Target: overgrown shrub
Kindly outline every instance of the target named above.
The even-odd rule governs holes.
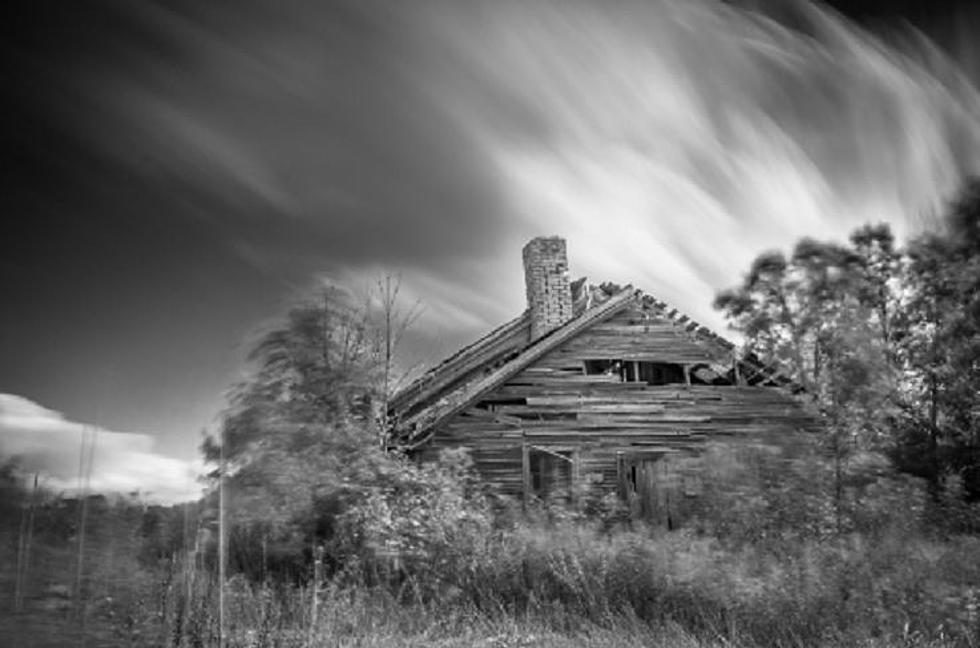
[[[340,515],[338,539],[333,548],[344,561],[343,578],[373,584],[381,582],[408,583],[415,595],[427,599],[438,595],[448,583],[449,575],[472,574],[473,562],[482,552],[493,525],[489,504],[471,469],[471,460],[464,450],[447,450],[442,453],[438,461],[417,465],[406,460],[393,460],[381,482],[368,488],[363,500]]]

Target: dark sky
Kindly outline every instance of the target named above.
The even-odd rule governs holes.
[[[241,374],[247,340],[298,294],[324,277],[361,286],[386,268],[403,272],[406,301],[421,297],[426,309],[406,356],[431,361],[521,311],[520,246],[533,235],[566,235],[573,273],[637,284],[720,328],[709,306],[713,292],[733,283],[756,253],[806,235],[840,238],[866,220],[889,220],[901,234],[923,226],[967,173],[977,173],[980,106],[976,89],[975,12],[963,3],[833,2],[842,15],[800,3],[752,3],[774,21],[736,4],[704,0],[631,2],[270,1],[266,0],[8,2],[0,12],[2,83],[2,182],[5,216],[0,234],[0,393],[61,418],[149,436],[159,453],[190,460],[203,427],[213,425],[225,390]]]

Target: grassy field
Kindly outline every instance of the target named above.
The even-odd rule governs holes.
[[[381,581],[350,571],[324,582],[319,591],[315,625],[310,586],[250,582],[236,574],[225,585],[225,643],[229,646],[693,646],[980,646],[980,539],[968,536],[937,538],[895,530],[874,537],[855,534],[822,542],[773,541],[736,546],[689,532],[662,533],[644,529],[603,532],[583,522],[519,525],[460,549],[460,555],[438,557],[454,569],[428,573],[404,562]],[[149,566],[117,547],[93,546],[86,563],[82,603],[49,592],[72,582],[71,547],[38,546],[22,612],[12,612],[13,555],[5,541],[1,635],[10,646],[218,646],[218,588],[213,571],[177,555]]]

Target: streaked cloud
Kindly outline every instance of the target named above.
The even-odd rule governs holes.
[[[573,270],[602,279],[636,283],[720,326],[709,306],[713,292],[734,282],[755,254],[806,235],[839,238],[862,222],[888,220],[901,234],[918,225],[921,214],[938,211],[964,175],[980,170],[980,99],[975,89],[929,41],[909,29],[906,38],[885,42],[817,4],[797,3],[793,28],[758,12],[706,0],[659,0],[615,3],[544,0],[530,4],[505,2],[300,2],[279,6],[247,2],[230,21],[220,8],[158,9],[162,34],[182,52],[178,67],[147,54],[142,78],[98,77],[101,85],[126,88],[103,117],[127,125],[141,145],[114,153],[128,160],[134,150],[150,153],[150,169],[183,170],[185,179],[227,210],[210,210],[246,261],[269,273],[369,272],[380,260],[405,271],[408,286],[467,331],[479,320],[501,320],[496,303],[520,309],[520,268],[509,269],[527,237],[557,233],[569,238]]]
[[[52,490],[75,493],[86,479],[79,479],[83,435],[86,435],[86,464],[91,451],[91,472],[87,481],[90,492],[127,494],[138,491],[145,500],[169,503],[194,499],[201,495],[201,487],[196,478],[203,472],[201,465],[165,456],[154,451],[155,439],[145,434],[110,431],[68,420],[61,414],[20,396],[0,393],[0,452],[6,457],[18,457],[22,470],[41,473],[43,485]]]
[[[481,10],[479,22],[465,11],[438,14],[471,75],[448,88],[446,101],[482,146],[482,156],[494,160],[524,236],[543,231],[567,235],[573,270],[646,287],[717,327],[723,324],[709,306],[713,292],[736,281],[753,256],[770,247],[787,247],[804,235],[840,239],[863,222],[889,221],[901,235],[921,226],[923,214],[937,213],[965,175],[980,172],[980,95],[926,39],[887,42],[814,5],[800,3],[800,33],[761,15],[713,2],[664,0],[640,3],[540,2],[531,8],[503,2]],[[526,123],[547,124],[534,132],[504,121],[482,101],[491,88],[504,95]]]

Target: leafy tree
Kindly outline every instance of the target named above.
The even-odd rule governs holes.
[[[962,478],[966,496],[971,501],[980,500],[980,378],[980,196],[980,179],[969,182],[946,216],[943,230],[922,235],[909,243],[902,280],[907,294],[906,307],[895,317],[897,338],[896,355],[903,377],[900,393],[901,410],[894,422],[901,439],[893,454],[899,466],[928,480],[936,497],[946,478],[954,475]]]
[[[960,477],[967,500],[980,500],[980,293],[980,181],[971,181],[950,208],[941,231],[920,235],[900,250],[886,225],[865,226],[853,232],[846,246],[801,239],[788,259],[781,252],[767,252],[755,260],[740,286],[720,293],[714,303],[745,336],[746,350],[781,366],[804,390],[804,397],[826,423],[825,441],[837,464],[835,489],[838,499],[846,480],[847,459],[862,449],[888,450],[898,469],[927,479],[937,500],[948,476]]]
[[[260,337],[248,356],[255,368],[252,374],[232,389],[219,438],[207,437],[202,447],[206,460],[216,467],[213,479],[223,471],[228,524],[243,527],[231,535],[230,556],[239,555],[242,564],[267,565],[269,546],[276,553],[300,556],[325,527],[317,513],[319,504],[334,497],[363,465],[377,460],[378,450],[372,425],[378,393],[376,346],[363,310],[355,307],[349,293],[332,287],[290,309],[283,321]],[[252,549],[262,546],[262,557],[241,556],[244,547]],[[245,541],[258,532],[261,544]]]
[[[367,312],[375,332],[377,354],[381,380],[379,391],[381,401],[378,410],[378,425],[381,432],[379,440],[381,446],[385,447],[387,443],[387,432],[391,426],[389,419],[389,400],[399,388],[407,383],[408,374],[399,376],[395,366],[395,352],[405,333],[417,320],[421,313],[421,303],[417,301],[404,312],[399,305],[399,295],[401,291],[401,277],[388,274],[377,280],[375,294],[369,298]]]
[[[376,292],[358,305],[349,293],[334,287],[292,308],[282,322],[259,338],[249,355],[255,371],[233,389],[219,438],[206,438],[203,448],[206,459],[216,466],[215,478],[223,468],[227,520],[230,524],[228,553],[233,566],[257,576],[278,564],[280,573],[301,574],[313,544],[334,548],[326,554],[327,563],[339,561],[338,526],[344,513],[376,496],[377,489],[412,477],[418,481],[435,483],[431,475],[400,456],[387,453],[385,409],[390,393],[400,382],[394,359],[399,340],[418,315],[418,304],[403,312],[398,309],[399,279],[388,277],[377,281]],[[392,486],[386,491],[406,498],[406,489]]]
[[[802,389],[801,396],[825,424],[824,446],[833,459],[833,499],[838,528],[842,527],[844,488],[854,477],[847,462],[859,451],[878,449],[882,441],[880,418],[891,398],[891,317],[897,297],[894,278],[898,260],[889,228],[884,225],[863,227],[853,234],[848,246],[805,238],[798,242],[789,258],[777,251],[760,254],[739,286],[719,294],[714,304],[745,337],[746,351],[782,368]]]
[[[337,289],[326,289],[318,301],[308,300],[292,308],[281,325],[264,334],[249,353],[248,360],[256,365],[255,372],[233,388],[223,422],[221,438],[224,446],[224,459],[236,466],[247,465],[256,450],[274,448],[299,452],[317,441],[316,432],[321,427],[369,419],[374,390],[369,342],[364,319],[352,306],[350,296]],[[212,438],[204,444],[205,459],[217,461],[222,448]]]

